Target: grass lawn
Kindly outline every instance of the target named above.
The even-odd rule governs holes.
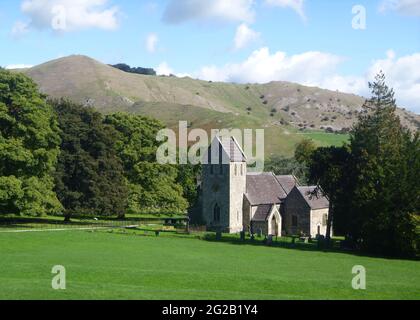
[[[144,236],[137,233],[124,234],[104,232],[66,231],[62,232],[18,233],[0,233],[0,299],[420,299],[420,262],[363,257],[342,253],[335,253],[250,245],[240,245],[227,242],[214,242],[179,236]],[[67,273],[67,290],[57,291],[51,289],[51,270],[54,265],[64,265]],[[363,265],[367,271],[367,291],[354,291],[351,286],[353,265]]]
[[[349,141],[349,135],[345,134],[334,134],[322,132],[309,132],[307,133],[301,134],[307,138],[313,139],[316,142],[322,147],[333,146],[342,146],[344,143]]]

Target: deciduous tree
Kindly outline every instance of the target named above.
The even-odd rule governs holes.
[[[59,149],[60,141],[58,124],[52,108],[46,102],[46,98],[39,92],[35,83],[27,77],[21,74],[16,74],[0,69],[0,213],[8,213],[38,216],[46,214],[56,214],[62,212],[62,207],[53,190],[54,182],[52,177],[60,150]]]
[[[183,196],[184,192],[183,188],[178,182],[188,182],[182,174],[180,180],[178,180],[180,176],[179,167],[174,165],[164,165],[157,163],[156,156],[156,152],[159,145],[156,139],[158,131],[164,128],[163,124],[156,120],[138,115],[132,115],[124,113],[118,113],[106,116],[105,123],[114,127],[118,133],[118,137],[116,143],[116,149],[124,165],[125,176],[130,192],[128,207],[130,213],[184,213],[188,205],[186,200]],[[185,193],[188,197],[188,188]]]

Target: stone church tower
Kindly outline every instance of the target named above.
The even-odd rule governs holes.
[[[247,169],[246,158],[241,148],[234,137],[215,137],[205,156],[206,162],[203,166],[202,193],[202,204],[203,212],[202,217],[209,230],[220,231],[228,233],[237,233],[243,230],[243,198],[246,193],[246,185]]]

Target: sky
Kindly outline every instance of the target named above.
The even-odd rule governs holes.
[[[111,64],[124,62],[132,66],[153,67],[160,74],[172,74],[208,80],[244,83],[264,83],[272,81],[287,81],[368,96],[368,84],[381,69],[385,72],[389,85],[395,89],[398,105],[420,114],[420,0],[204,0],[147,0],[143,1],[121,0],[0,0],[0,65],[9,68],[32,66],[54,59],[74,54],[86,55],[105,63]]]

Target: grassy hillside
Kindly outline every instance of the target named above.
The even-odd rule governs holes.
[[[230,113],[224,113],[197,107],[162,103],[137,103],[128,109],[129,112],[141,114],[160,119],[171,128],[178,132],[178,123],[179,119],[186,120],[191,128],[201,128],[205,130],[210,134],[210,129],[231,129],[236,128],[261,129],[265,129],[265,150],[266,156],[272,155],[276,153],[289,156],[293,154],[296,144],[304,138],[309,138],[314,140],[319,146],[336,145],[342,145],[349,137],[343,134],[330,134],[320,131],[313,131],[303,132],[298,130],[292,126],[282,126],[271,124],[265,124],[259,117],[253,116],[240,116]]]
[[[179,120],[189,120],[193,128],[257,128],[266,130],[266,150],[271,153],[291,154],[296,143],[305,136],[313,137],[321,145],[342,142],[347,136],[334,136],[321,134],[327,127],[337,131],[352,126],[361,110],[364,99],[359,96],[303,86],[286,82],[274,82],[266,84],[246,84],[218,83],[196,80],[189,78],[138,75],[124,72],[84,56],[71,56],[51,61],[23,71],[37,82],[43,92],[55,98],[66,97],[85,105],[91,105],[105,113],[117,111],[128,111],[153,116],[165,122],[171,127],[175,127]],[[420,116],[399,109],[399,114],[404,124],[417,131],[420,121]]]
[[[362,257],[348,254],[250,245],[239,245],[178,237],[161,237],[93,232],[66,231],[61,232],[27,233],[0,233],[0,270],[0,299],[211,299],[353,299],[417,299],[420,294],[419,262]],[[51,268],[57,264],[66,267],[67,289],[56,291],[51,288]],[[352,268],[356,265],[363,265],[367,271],[367,290],[352,290]]]

